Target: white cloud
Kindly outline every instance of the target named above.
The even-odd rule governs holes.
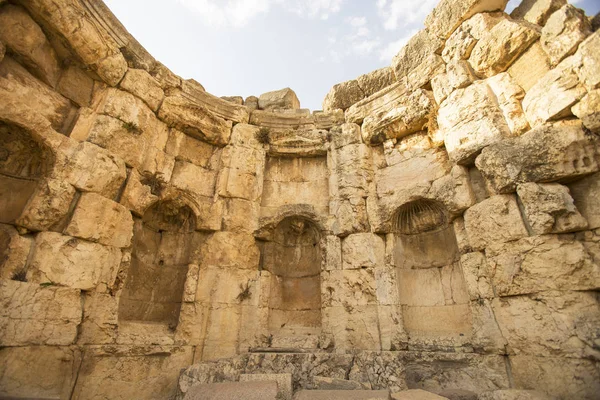
[[[352,43],[352,52],[360,56],[365,56],[370,54],[381,45],[380,40],[377,38],[375,39],[360,40]]]
[[[340,11],[344,0],[275,0],[279,3],[282,4],[287,11],[290,11],[304,17],[327,19],[329,15]]]
[[[439,0],[421,0],[417,1],[397,0],[378,0],[377,3],[379,14],[382,19],[385,30],[393,30],[417,23],[421,24],[429,13],[435,6]]]
[[[390,62],[392,59],[408,41],[413,35],[417,33],[417,30],[412,30],[406,35],[398,40],[389,43],[380,50],[379,55],[379,59],[384,62]]]
[[[367,21],[365,17],[349,17],[345,20],[353,27],[363,27],[365,24],[366,26]]]

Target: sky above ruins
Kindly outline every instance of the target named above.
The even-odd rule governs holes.
[[[320,109],[322,100],[333,85],[390,64],[392,58],[412,35],[422,28],[424,19],[439,0],[105,0],[105,2],[130,32],[153,56],[183,78],[193,78],[203,84],[208,92],[218,96],[255,95],[290,86],[297,94],[303,108]],[[592,16],[600,10],[600,0],[577,0],[572,2]],[[508,10],[517,6],[520,0],[510,0]]]

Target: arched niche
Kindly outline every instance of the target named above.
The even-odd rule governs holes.
[[[196,227],[196,218],[190,207],[173,200],[157,202],[145,212],[141,220],[135,220],[131,264],[119,302],[119,321],[163,323],[174,329],[178,323],[185,282],[192,249],[193,233]]]
[[[17,126],[0,121],[0,223],[13,223],[20,216],[41,180],[49,173],[52,163],[52,154],[49,149],[35,141],[27,131]]]
[[[393,223],[394,233],[394,260],[396,268],[400,302],[403,308],[404,325],[411,338],[417,340],[421,336],[439,338],[455,337],[464,340],[471,331],[471,316],[469,306],[469,299],[461,267],[458,261],[459,253],[454,230],[449,221],[449,213],[444,205],[436,201],[425,199],[419,199],[402,205],[396,212]]]
[[[263,250],[263,268],[271,273],[271,278],[269,302],[269,316],[268,320],[270,332],[275,333],[292,330],[301,331],[320,329],[321,323],[321,298],[320,277],[322,257],[322,250],[320,244],[320,232],[315,223],[304,217],[292,216],[284,219],[275,227],[271,240],[265,243]]]

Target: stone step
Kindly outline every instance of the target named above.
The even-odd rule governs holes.
[[[300,390],[294,395],[294,400],[390,400],[390,393],[386,390]]]
[[[190,388],[186,393],[183,400],[237,400],[241,399],[248,400],[279,400],[278,395],[278,384],[274,381],[250,381],[246,382],[234,382],[205,384],[197,385]]]

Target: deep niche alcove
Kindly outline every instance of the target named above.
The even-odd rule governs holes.
[[[190,258],[193,235],[196,225],[196,219],[192,210],[187,206],[175,201],[165,201],[156,203],[146,211],[142,219],[135,221],[131,264],[120,299],[119,308],[119,321],[159,323],[165,324],[174,329],[178,323],[184,288]]]
[[[268,270],[271,274],[268,323],[270,332],[274,334],[297,331],[303,332],[318,331],[321,326],[321,301],[320,276],[322,256],[322,250],[320,244],[320,233],[315,223],[306,218],[293,216],[283,219],[276,227],[271,241],[265,243],[263,253],[263,269]]]

